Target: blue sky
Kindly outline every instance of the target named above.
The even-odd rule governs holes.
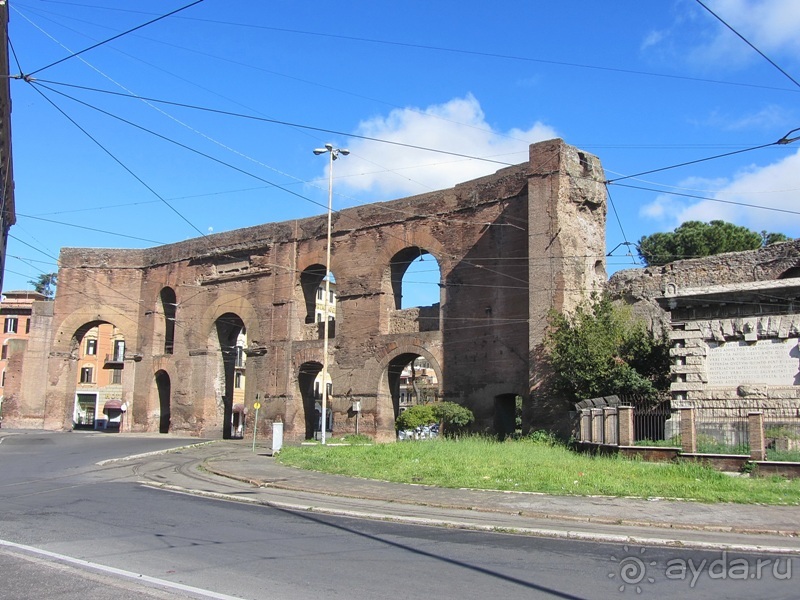
[[[325,213],[327,198],[327,159],[311,152],[327,142],[352,151],[334,166],[334,210],[447,187],[525,160],[529,143],[556,137],[599,156],[611,183],[607,238],[609,272],[638,264],[625,245],[653,232],[671,230],[686,219],[723,219],[755,229],[800,236],[800,144],[773,144],[800,124],[800,3],[796,0],[704,0],[704,4],[785,72],[771,64],[695,0],[610,0],[473,2],[465,1],[352,2],[207,0],[66,60],[62,59],[186,5],[192,0],[10,0],[11,73],[34,80],[12,79],[12,126],[18,224],[11,229],[4,290],[29,288],[28,280],[54,270],[60,247],[147,247],[252,225]],[[351,134],[428,148],[434,152],[364,140]],[[667,167],[729,153],[728,157],[662,170]]]

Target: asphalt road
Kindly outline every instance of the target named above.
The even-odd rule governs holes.
[[[192,442],[168,437],[142,437],[89,433],[30,433],[8,436],[0,435],[0,599],[211,598],[285,599],[336,598],[358,599],[393,598],[411,599],[532,598],[798,598],[800,559],[782,556],[728,554],[665,548],[645,548],[417,526],[290,511],[173,493],[140,485],[138,474],[147,458],[97,465],[100,461],[180,446]],[[238,494],[247,494],[244,484]]]

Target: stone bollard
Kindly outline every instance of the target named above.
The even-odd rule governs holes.
[[[592,425],[591,429],[592,431],[592,442],[596,444],[600,444],[604,443],[603,412],[603,408],[591,408],[592,422],[591,420]]]
[[[691,408],[680,408],[680,420],[681,446],[682,452],[692,454],[697,452],[696,430],[695,423],[695,411]]]
[[[766,460],[766,453],[763,420],[763,412],[748,412],[748,438],[750,449],[750,459],[754,461],[762,461]]]
[[[591,442],[591,414],[590,409],[581,409],[580,416],[580,442]]]
[[[607,445],[618,445],[617,434],[618,430],[617,419],[618,412],[616,407],[607,407],[603,409],[604,433],[604,443]]]
[[[633,414],[633,407],[629,406],[617,406],[618,422],[618,432],[617,441],[619,446],[633,446],[635,441],[634,423]]]

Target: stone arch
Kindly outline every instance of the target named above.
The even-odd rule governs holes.
[[[307,267],[300,272],[299,282],[305,309],[304,323],[310,324],[315,322],[315,318],[317,299],[317,291],[323,283],[326,272],[325,266],[321,264],[315,263]]]
[[[777,279],[781,279],[796,278],[800,277],[800,263],[785,270],[778,275]]]
[[[301,396],[303,419],[305,425],[304,438],[309,439],[313,438],[320,425],[320,416],[316,411],[318,396],[314,386],[323,369],[323,365],[319,362],[313,360],[304,362],[299,365],[297,372],[297,380]]]
[[[94,418],[99,418],[102,412],[99,376],[104,362],[99,356],[91,361],[79,360],[81,345],[87,333],[95,327],[108,324],[116,328],[117,338],[132,343],[136,338],[136,325],[128,315],[118,309],[105,306],[88,306],[79,311],[75,311],[63,319],[55,333],[51,350],[51,356],[61,360],[49,366],[47,394],[57,398],[62,410],[63,424],[64,428],[72,428],[77,424],[76,417],[80,412],[79,405],[82,400],[78,392],[84,397],[93,396],[95,401],[91,411]],[[80,390],[77,383],[82,369],[86,367],[91,363],[93,388]],[[123,390],[124,400],[130,400],[134,375],[127,377],[127,384]]]
[[[124,339],[132,341],[136,339],[136,323],[125,313],[112,307],[106,306],[95,306],[71,313],[60,324],[54,337],[52,351],[58,353],[74,353],[77,349],[77,345],[91,328],[102,323],[109,323],[116,327]]]
[[[435,261],[439,273],[438,277],[441,290],[442,277],[441,268],[438,260],[435,255],[425,248],[418,246],[408,246],[398,251],[389,259],[388,272],[388,278],[394,304],[393,306],[395,310],[401,310],[404,284],[404,276],[410,265],[419,259],[429,255],[432,261]]]
[[[192,327],[190,331],[190,349],[202,348],[206,346],[210,337],[216,330],[216,322],[223,315],[227,313],[235,314],[240,318],[248,333],[248,342],[250,347],[263,344],[265,339],[262,332],[256,309],[244,295],[227,292],[219,295],[204,311],[196,327]]]
[[[437,358],[429,351],[421,345],[407,344],[398,347],[383,357],[378,366],[372,380],[376,394],[376,438],[380,441],[386,441],[395,439],[395,429],[394,424],[399,412],[399,394],[400,376],[404,367],[418,357],[423,357],[428,361],[436,376],[438,388],[437,395],[441,397],[441,392],[443,380],[441,367]]]
[[[295,292],[295,296],[299,306],[304,306],[304,310],[299,310],[305,330],[303,339],[309,340],[324,338],[325,321],[327,321],[329,339],[336,337],[336,322],[339,317],[337,300],[335,272],[331,271],[331,280],[327,286],[325,282],[326,267],[319,263],[313,263],[302,270],[298,279],[299,284]],[[326,296],[326,287],[330,288]]]
[[[215,379],[219,382],[217,402],[222,414],[222,439],[230,439],[236,436],[232,428],[234,419],[234,392],[237,355],[237,341],[239,337],[246,329],[243,319],[237,314],[233,312],[225,312],[216,318],[206,344],[207,348],[212,349],[218,354],[219,358],[217,362],[218,375]]]

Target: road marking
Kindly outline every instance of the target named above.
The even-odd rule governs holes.
[[[84,560],[5,540],[0,539],[0,545],[53,559],[59,561],[98,571],[115,575],[140,582],[144,582],[170,589],[177,590],[216,600],[241,600],[241,598],[215,592],[153,577]]]

